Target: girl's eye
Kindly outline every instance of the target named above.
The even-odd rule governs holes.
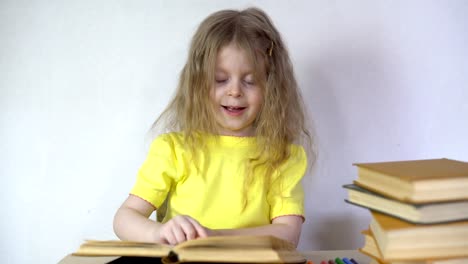
[[[252,80],[245,80],[244,83],[248,85],[255,85],[255,82]]]
[[[221,84],[226,82],[228,80],[226,79],[216,79],[216,81],[215,79],[216,83]]]

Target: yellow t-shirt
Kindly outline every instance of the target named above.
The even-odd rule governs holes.
[[[131,193],[145,200],[157,208],[168,198],[167,211],[163,223],[178,215],[188,215],[200,222],[204,226],[211,229],[252,227],[269,224],[271,220],[279,216],[290,215],[297,215],[303,217],[303,189],[300,181],[304,174],[307,166],[306,154],[301,146],[291,145],[291,156],[274,174],[271,184],[267,187],[260,181],[255,181],[249,186],[247,207],[243,210],[244,178],[247,160],[255,151],[256,138],[252,137],[239,137],[206,135],[206,151],[209,155],[200,153],[198,157],[198,171],[194,164],[189,151],[184,145],[183,133],[170,133],[162,135],[155,139],[151,146],[146,160],[143,164],[138,173],[137,179]],[[265,167],[255,171],[254,177],[262,177]]]

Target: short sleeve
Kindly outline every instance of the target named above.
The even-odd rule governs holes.
[[[304,220],[304,194],[301,180],[306,172],[307,164],[307,159],[305,151],[302,146],[293,145],[291,148],[291,156],[279,169],[279,175],[272,181],[272,185],[268,193],[268,201],[270,205],[270,220],[280,216],[293,215],[301,216]]]
[[[166,134],[160,136],[153,141],[146,159],[138,172],[136,182],[131,191],[130,194],[137,196],[145,200],[157,208],[163,203],[175,180],[176,175],[177,175],[175,150],[173,142],[169,136]]]

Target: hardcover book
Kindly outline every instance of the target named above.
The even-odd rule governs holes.
[[[377,243],[370,230],[366,230],[362,231],[365,239],[365,243],[363,247],[358,250],[371,258],[370,264],[468,264],[468,258],[462,258],[426,259],[421,260],[421,259],[397,260],[389,261],[385,261],[378,248]]]
[[[383,261],[377,259],[371,258],[371,260],[368,264],[467,264],[468,262],[468,258],[458,259],[452,259],[436,260],[416,261],[403,261],[381,262]]]
[[[146,257],[161,258],[163,263],[200,262],[256,263],[306,263],[306,258],[296,250],[294,246],[288,242],[272,236],[217,236],[186,241],[175,246],[159,244],[125,241],[100,241],[92,240],[84,242],[73,255],[82,256],[107,256],[138,257]]]
[[[468,221],[463,221],[445,224],[429,225],[417,225],[386,215],[373,211],[370,226],[370,228],[383,259],[388,260],[430,259],[447,258],[455,258],[468,257]]]
[[[406,202],[402,202],[379,194],[352,184],[348,184],[343,186],[348,192],[348,198],[344,200],[351,204],[359,206],[373,210],[396,217],[409,222],[419,224],[430,224],[468,220],[468,200],[464,201],[444,202],[434,202],[422,204],[417,204]]]
[[[358,163],[354,164],[358,169],[358,178],[354,184],[381,194],[404,202],[415,203],[423,203],[447,201],[462,200],[468,200],[468,163],[460,161],[442,158],[443,159],[434,159],[368,163]]]

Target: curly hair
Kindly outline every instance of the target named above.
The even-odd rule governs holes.
[[[212,14],[202,21],[192,39],[187,61],[182,70],[175,96],[161,115],[153,124],[153,128],[162,124],[164,128],[170,131],[180,131],[184,133],[187,145],[194,155],[199,150],[203,148],[204,142],[199,132],[217,134],[217,127],[210,101],[210,92],[214,85],[216,61],[219,50],[230,43],[234,43],[244,50],[254,66],[254,75],[262,88],[264,97],[261,109],[254,123],[257,141],[258,154],[256,158],[251,159],[249,168],[252,172],[257,165],[266,165],[266,182],[268,182],[275,169],[290,157],[289,148],[290,144],[298,142],[311,144],[311,136],[306,125],[306,112],[294,73],[287,49],[279,33],[266,13],[257,8],[249,8],[241,11],[233,10],[222,10]],[[246,187],[254,180],[251,173],[247,173],[245,183]]]

